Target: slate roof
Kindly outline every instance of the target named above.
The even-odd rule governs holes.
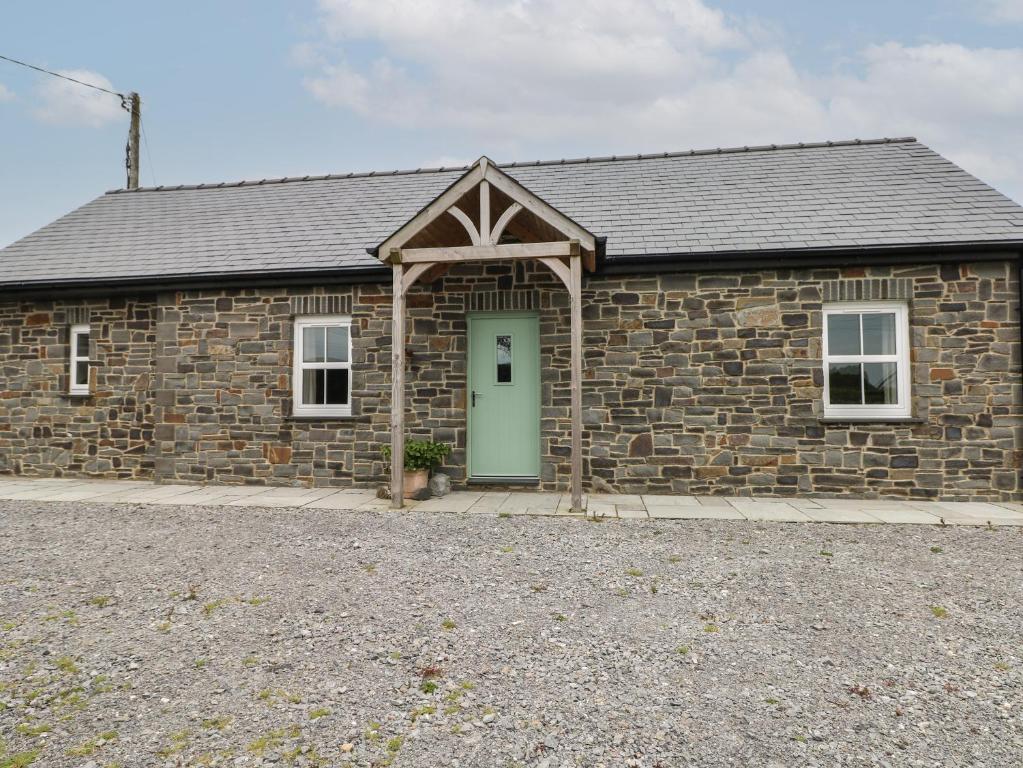
[[[1023,245],[1023,208],[912,138],[742,148],[501,165],[507,173],[593,233],[606,238],[606,255],[612,263],[659,255],[685,259],[812,250],[947,244]],[[126,280],[358,270],[380,266],[367,252],[456,180],[466,169],[424,169],[413,171],[312,177],[109,192],[0,251],[0,286],[109,282]]]

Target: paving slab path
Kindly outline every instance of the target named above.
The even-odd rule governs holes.
[[[876,524],[1023,526],[1023,504],[1016,502],[969,502],[797,497],[644,495],[624,494],[591,494],[584,496],[585,515],[596,519],[663,520],[687,520],[702,519],[777,522],[814,522]],[[113,503],[136,503],[191,506],[221,506],[376,511],[389,509],[389,501],[377,498],[374,489],[247,486],[206,486],[129,481],[0,477],[0,499]],[[420,502],[408,501],[407,508],[425,512],[496,515],[572,516],[569,494],[525,491],[500,492],[466,490]]]

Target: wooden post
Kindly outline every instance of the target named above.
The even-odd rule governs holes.
[[[570,290],[571,314],[571,381],[570,385],[571,401],[571,476],[570,483],[572,512],[578,513],[583,511],[582,500],[582,338],[582,293],[581,289],[582,265],[579,242],[573,239],[570,260],[571,283]]]
[[[391,507],[396,510],[403,508],[404,443],[405,445],[404,414],[405,329],[405,295],[403,283],[404,271],[396,248],[392,254],[393,292],[392,327],[392,395],[391,418]]]
[[[491,239],[492,229],[491,230],[490,197],[490,190],[488,182],[485,180],[480,183],[480,197],[479,232],[481,240],[481,245],[494,245]]]
[[[141,103],[139,95],[132,91],[129,95],[130,105],[130,125],[127,152],[127,189],[137,189],[139,185],[140,151],[139,139],[141,112]]]

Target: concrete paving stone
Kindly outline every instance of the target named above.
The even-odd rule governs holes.
[[[870,509],[869,511],[872,516],[876,517],[884,523],[905,524],[919,524],[936,525],[940,523],[939,516],[914,509]]]
[[[850,509],[855,510],[888,509],[894,510],[905,509],[914,509],[913,502],[899,499],[814,499],[822,508],[833,509]]]
[[[67,489],[58,489],[51,487],[45,488],[31,488],[10,493],[3,497],[8,500],[47,500],[47,497],[63,492]]]
[[[433,498],[420,502],[417,508],[421,511],[428,512],[465,513],[474,505],[482,500],[483,492],[479,491],[454,491],[445,496]]]
[[[795,498],[790,500],[788,503],[794,508],[801,510],[807,510],[820,509],[825,508],[815,500]]]
[[[999,518],[1015,519],[1023,517],[1023,513],[1016,512],[993,504],[978,502],[932,502],[915,504],[914,507],[923,511],[930,511],[936,514],[940,514],[939,509],[955,515],[963,515],[969,517],[978,517],[986,519]]]
[[[786,504],[766,504],[755,502],[744,504],[735,504],[737,511],[741,512],[746,519],[752,522],[808,522],[812,520],[804,513]]]
[[[539,510],[544,509],[550,514],[555,514],[562,494],[558,493],[510,493],[508,498],[499,508],[498,512],[525,513],[527,509]]]
[[[329,489],[312,489],[304,493],[273,491],[247,496],[228,503],[229,506],[243,506],[247,504],[254,507],[281,508],[300,507],[308,503],[332,494]]]
[[[484,492],[481,498],[469,508],[468,514],[483,514],[496,515],[500,507],[508,498],[512,494],[509,492]]]
[[[521,513],[530,516],[534,516],[551,517],[558,515],[556,507],[553,508],[545,504],[543,505],[526,507],[526,509]]]
[[[655,507],[648,510],[649,517],[659,519],[690,520],[706,519],[711,520],[746,520],[741,512],[728,505],[724,506],[690,507]]]
[[[177,496],[194,491],[197,487],[193,485],[157,485],[132,481],[127,488],[119,489],[112,484],[107,493],[93,498],[105,502],[120,502],[143,503],[152,500]]]
[[[863,510],[851,509],[821,508],[814,509],[806,508],[798,508],[801,512],[814,522],[831,523],[856,523],[877,524],[882,523],[880,519]]]
[[[557,507],[556,512],[558,515],[571,514],[576,514],[571,512],[571,493],[566,493],[561,495]],[[586,494],[582,494],[581,500],[583,512],[587,509],[590,496]]]
[[[1016,512],[1023,513],[1023,503],[1015,502],[991,502],[996,505]]]
[[[729,503],[729,497],[711,496],[696,496],[697,500],[700,505],[704,507],[732,507]]]
[[[616,508],[618,519],[650,519],[646,509],[637,509],[620,506],[615,504]]]
[[[648,511],[655,507],[676,507],[680,506],[689,507],[699,507],[700,503],[696,496],[661,495],[642,495],[642,500]]]
[[[616,505],[595,501],[592,497],[587,506],[587,514],[590,516],[613,518],[617,518],[617,509]]]
[[[11,494],[5,498],[12,500],[25,501],[53,501],[55,496],[71,492],[79,489],[63,488],[51,487],[38,489]],[[117,486],[104,489],[93,489],[97,491],[89,498],[106,498],[108,494],[114,494],[119,493],[123,490]]]
[[[639,508],[643,506],[643,500],[641,496],[637,494],[609,494],[602,493],[598,494],[590,494],[590,498],[601,503],[614,504],[618,506],[627,506],[631,508]]]
[[[363,490],[359,493],[337,493],[319,498],[302,505],[303,509],[350,510],[354,510],[365,504],[372,502],[377,499],[376,492]]]
[[[96,487],[89,489],[81,489],[77,487],[67,490],[54,489],[49,495],[40,498],[40,500],[51,501],[85,501],[95,499],[100,499],[105,500],[110,494],[118,492],[116,488],[104,488]]]

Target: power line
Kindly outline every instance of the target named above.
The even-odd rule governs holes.
[[[122,107],[127,97],[125,94],[117,92],[55,72],[21,61],[6,56],[0,55],[0,59],[38,71],[65,80],[119,97],[122,101]]]

